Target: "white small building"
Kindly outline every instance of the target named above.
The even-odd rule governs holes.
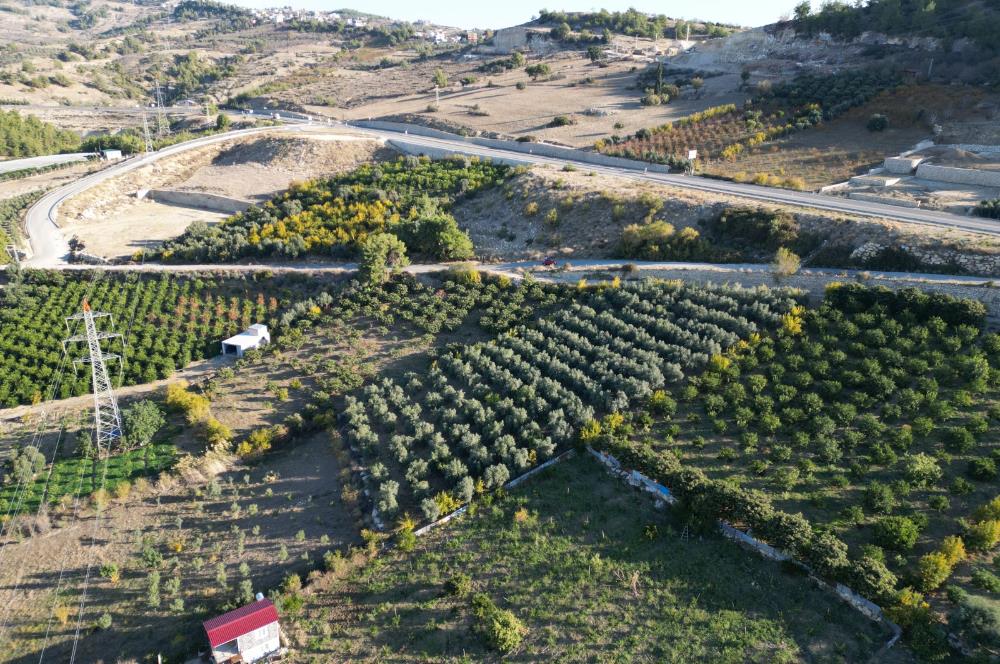
[[[235,355],[242,358],[246,351],[261,347],[270,343],[270,336],[267,326],[262,324],[255,324],[243,332],[227,339],[221,342],[222,355]]]
[[[257,594],[258,601],[203,622],[211,649],[211,659],[215,664],[244,663],[252,663],[261,661],[281,653],[279,624],[277,612],[272,602]]]

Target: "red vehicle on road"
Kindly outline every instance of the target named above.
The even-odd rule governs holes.
[[[542,261],[542,265],[546,267],[552,267],[556,265],[556,261],[554,257],[550,256],[546,256]]]

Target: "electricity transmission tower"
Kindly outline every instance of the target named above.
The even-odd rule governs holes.
[[[108,318],[112,329],[114,325],[111,313],[95,312],[91,310],[89,303],[85,298],[81,312],[65,318],[67,327],[70,332],[72,322],[80,320],[84,321],[85,333],[69,337],[63,342],[64,352],[69,343],[86,342],[89,352],[87,357],[75,359],[73,364],[90,364],[94,399],[94,417],[95,441],[99,454],[108,454],[114,444],[121,440],[122,436],[121,416],[111,382],[107,372],[106,361],[114,359],[121,361],[121,357],[116,354],[104,353],[100,342],[107,339],[122,338],[122,335],[110,331],[98,330],[96,319]]]
[[[151,137],[146,113],[144,111],[142,115],[144,140],[144,152],[149,153],[154,151],[153,142]]]
[[[170,130],[169,125],[166,120],[165,112],[163,102],[163,98],[158,78],[155,79],[155,93],[157,109],[157,136],[161,138],[169,134]]]

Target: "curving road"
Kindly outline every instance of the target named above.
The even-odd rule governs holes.
[[[434,138],[401,132],[349,126],[353,132],[428,151],[442,151],[516,162],[561,167],[571,163],[584,165],[587,170],[625,178],[744,198],[754,201],[778,203],[836,213],[863,216],[989,235],[1000,235],[1000,224],[992,220],[955,215],[945,212],[907,208],[809,193],[675,174],[651,173],[636,169],[595,165],[581,160],[556,158],[521,152],[513,147],[509,150],[486,147],[467,142],[460,137],[453,139]],[[310,117],[295,113],[283,112],[281,117],[285,125],[232,131],[180,143],[147,155],[130,159],[53,191],[43,197],[27,212],[25,224],[33,253],[27,263],[30,267],[63,268],[67,266],[68,243],[54,222],[60,203],[107,179],[181,152],[237,137],[266,132],[323,130],[323,124],[312,125]],[[148,265],[146,269],[177,270],[177,266]],[[210,269],[218,266],[200,265],[191,269]],[[245,266],[241,269],[258,269],[262,266]]]
[[[25,262],[27,266],[35,268],[63,268],[69,265],[66,259],[69,252],[68,242],[55,222],[59,207],[65,200],[101,183],[109,178],[118,176],[156,161],[182,152],[238,137],[267,132],[298,131],[298,125],[263,127],[232,131],[182,142],[145,155],[133,157],[52,191],[41,198],[26,212],[25,227],[31,248],[31,257]]]

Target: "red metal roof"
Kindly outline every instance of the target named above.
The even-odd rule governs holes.
[[[266,598],[205,621],[203,625],[212,648],[216,647],[269,624],[278,621],[278,614],[272,602]]]

